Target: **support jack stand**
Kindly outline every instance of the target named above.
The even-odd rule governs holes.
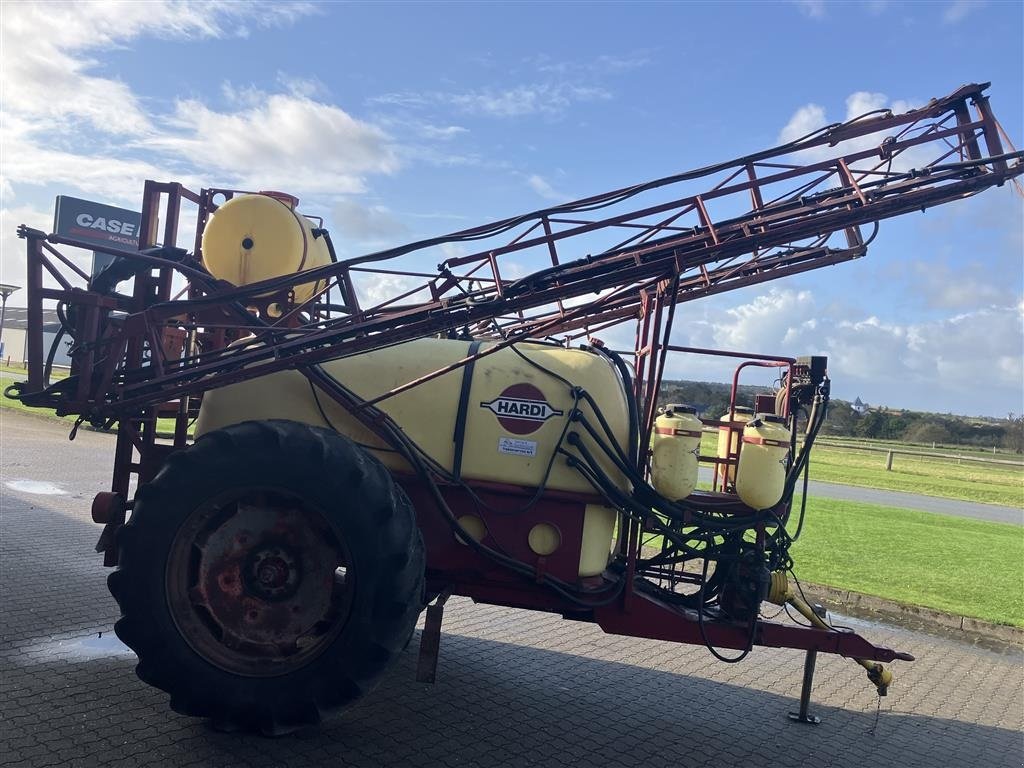
[[[809,705],[817,654],[817,650],[808,650],[805,659],[799,712],[790,712],[788,716],[790,720],[797,722],[816,725],[821,722],[821,718],[809,714]]]
[[[416,677],[417,682],[434,684],[436,678],[436,673],[439,655],[440,633],[443,617],[444,605],[450,594],[448,590],[438,596],[435,602],[427,607],[425,623],[421,636],[420,649]]]

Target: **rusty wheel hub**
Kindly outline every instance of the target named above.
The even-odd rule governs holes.
[[[250,491],[196,510],[177,533],[168,563],[167,592],[172,615],[187,642],[207,660],[228,671],[251,676],[282,675],[311,661],[337,637],[348,617],[354,580],[347,551],[322,513],[293,496],[270,491]]]
[[[249,557],[242,572],[243,583],[247,592],[269,601],[274,601],[287,599],[295,594],[301,582],[301,561],[296,555],[285,548],[271,543],[269,546],[255,550]]]

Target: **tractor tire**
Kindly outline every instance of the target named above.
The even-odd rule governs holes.
[[[169,693],[171,708],[178,713],[211,719],[215,728],[278,735],[318,722],[323,714],[341,709],[372,689],[409,640],[422,607],[425,559],[422,540],[410,502],[378,460],[336,432],[290,421],[249,421],[203,435],[194,445],[171,456],[152,482],[140,487],[130,521],[119,531],[119,566],[107,583],[123,614],[115,626],[116,635],[138,655],[137,675],[145,682]]]

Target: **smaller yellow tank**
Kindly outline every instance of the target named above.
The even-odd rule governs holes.
[[[739,450],[740,430],[720,426],[719,431],[717,456],[723,459],[736,456]],[[721,489],[725,490],[734,483],[736,470],[734,465],[719,464],[716,469]],[[744,423],[749,422],[753,417],[753,409],[737,405],[729,415],[728,421]]]
[[[758,413],[755,418],[746,424],[743,431],[743,443],[736,474],[736,492],[743,503],[754,509],[760,510],[770,508],[779,502],[783,493],[791,444],[790,432],[781,416]]]
[[[655,420],[652,438],[652,453],[651,476],[654,487],[662,495],[672,500],[684,499],[692,493],[697,483],[699,454],[703,423],[697,417],[695,408],[685,405],[667,405]]]
[[[205,227],[201,243],[204,266],[216,277],[240,287],[279,276],[299,273],[332,262],[324,236],[314,237],[311,222],[290,204],[294,198],[264,194],[244,194],[233,198],[217,208]],[[322,281],[293,285],[295,304],[302,304],[323,287]]]

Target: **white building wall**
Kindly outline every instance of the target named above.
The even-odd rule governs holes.
[[[23,363],[25,358],[26,340],[26,329],[5,327],[2,333],[3,350],[2,355],[3,363],[6,364],[10,360],[12,365]]]

